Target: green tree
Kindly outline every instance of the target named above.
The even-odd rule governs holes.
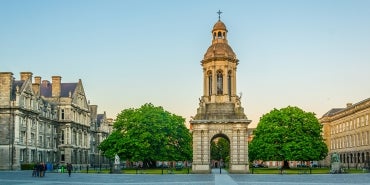
[[[230,155],[230,145],[228,141],[224,138],[220,137],[217,141],[215,140],[211,142],[211,159],[214,160],[220,160],[222,158],[225,162],[226,158]]]
[[[250,161],[258,160],[271,161],[284,161],[284,168],[288,168],[288,161],[306,161],[319,160],[323,159],[327,156],[328,150],[321,134],[322,130],[322,126],[319,122],[314,113],[306,112],[297,107],[288,106],[279,110],[275,109],[261,117],[260,121],[254,133],[254,137],[252,141],[249,145],[249,157]]]
[[[143,161],[145,165],[151,167],[155,166],[155,161],[176,161],[191,160],[192,154],[192,138],[189,131],[184,124],[185,119],[181,117],[164,110],[162,107],[156,107],[149,103],[143,105],[137,109],[132,108],[123,110],[117,117],[113,125],[114,129],[113,133],[99,145],[99,148],[107,158],[113,158],[117,154],[122,159],[126,159],[132,161]]]

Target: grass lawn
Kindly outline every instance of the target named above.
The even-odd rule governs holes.
[[[292,169],[287,169],[283,170],[283,174],[326,174],[330,173],[330,169],[328,168],[311,168],[311,170],[308,168],[290,168]],[[276,168],[253,168],[255,169],[250,168],[250,173],[257,174],[281,174],[281,170]],[[363,173],[368,171],[364,171],[361,169],[348,169],[350,170],[345,170],[347,174],[348,173]]]
[[[292,169],[287,169],[283,170],[283,174],[326,174],[330,173],[330,169],[328,168],[311,168],[311,172],[309,168],[290,168]],[[122,174],[162,174],[162,169],[158,168],[154,169],[144,169],[140,170],[134,169],[126,169],[122,170]],[[257,174],[281,174],[281,170],[276,168],[250,168],[250,173]],[[164,170],[163,168],[163,174],[185,174],[192,173],[192,172],[191,168],[184,168],[180,170],[172,169],[165,168]],[[368,173],[368,171],[364,171],[361,169],[350,169],[345,171],[347,172],[345,173],[364,173],[364,172]],[[100,171],[98,170],[89,170],[89,173],[103,173],[107,174],[110,173],[110,170],[105,169]],[[87,171],[85,170],[81,170],[80,173],[87,173]]]
[[[140,170],[134,169],[127,169],[121,170],[122,174],[162,174],[162,169],[158,168],[159,169],[138,169]],[[163,174],[186,174],[191,173],[191,167],[190,169],[186,168],[184,168],[180,170],[173,169],[169,169],[165,168],[164,170],[163,168]],[[101,170],[103,171],[95,170],[89,170],[89,173],[110,173],[110,170]],[[87,171],[85,170],[81,170],[80,173],[87,173]]]
[[[158,168],[160,169],[145,169],[141,170],[131,169],[125,169],[121,171],[126,174],[162,174],[162,169]],[[163,174],[186,174],[191,173],[191,169],[186,168],[180,169],[182,170],[170,169],[167,168],[163,169]]]

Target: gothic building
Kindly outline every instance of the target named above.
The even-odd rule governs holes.
[[[92,118],[90,114],[90,106],[87,101],[81,79],[74,83],[61,83],[61,76],[53,76],[51,84],[48,80],[41,81],[41,77],[36,76],[32,83],[32,72],[21,72],[21,79],[16,81],[11,72],[0,72],[0,169],[16,170],[21,168],[21,164],[26,164],[40,162],[55,164],[63,164],[68,162],[77,165],[90,165],[89,155],[91,148],[91,134]],[[109,129],[104,129],[99,125],[97,132],[104,132],[103,136],[108,134]],[[103,125],[109,125],[105,121]]]
[[[91,167],[101,167],[102,164],[109,164],[109,160],[102,156],[98,148],[99,144],[105,139],[109,136],[110,133],[112,133],[113,125],[113,119],[107,117],[105,112],[102,114],[97,114],[97,105],[91,105],[90,108],[91,121],[90,134],[90,139],[91,137],[90,144],[90,161]]]
[[[234,52],[228,43],[227,36],[228,31],[224,23],[219,19],[214,25],[211,32],[212,36],[212,43],[207,50],[201,63],[203,71],[203,95],[199,100],[199,107],[196,114],[190,122],[193,136],[193,160],[192,167],[193,173],[210,173],[210,145],[213,140],[219,137],[225,138],[230,144],[230,152],[229,171],[232,173],[246,173],[249,171],[248,158],[248,124],[251,122],[244,113],[244,109],[241,105],[241,97],[236,94],[236,76],[237,66],[239,62]],[[224,161],[226,159],[219,159]]]

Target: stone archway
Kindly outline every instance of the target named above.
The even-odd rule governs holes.
[[[228,167],[230,155],[230,139],[224,134],[220,133],[213,136],[210,141],[210,148],[211,164],[211,168],[223,168]]]
[[[211,169],[210,144],[213,138],[222,135],[228,138],[230,143],[230,152],[229,173],[249,173],[248,156],[248,145],[247,141],[248,137],[247,132],[247,125],[249,124],[238,122],[240,123],[225,123],[198,123],[194,120],[192,121],[193,129],[193,158],[192,169],[193,173],[210,173]]]

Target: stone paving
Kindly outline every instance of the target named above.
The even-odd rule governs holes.
[[[328,174],[312,175],[308,174],[300,175],[279,175],[237,174],[228,174],[224,173],[220,174],[216,169],[213,174],[187,174],[183,175],[175,174],[157,175],[141,174],[137,175],[121,174],[95,174],[73,173],[70,178],[67,173],[46,173],[46,176],[41,178],[31,176],[31,171],[0,171],[0,185],[46,185],[50,184],[57,185],[101,185],[99,184],[110,185],[126,184],[129,185],[245,185],[249,184],[254,185],[307,185],[370,185],[370,174]]]

